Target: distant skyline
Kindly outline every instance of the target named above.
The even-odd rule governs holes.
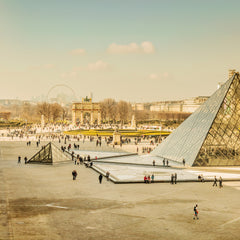
[[[240,46],[239,15],[240,1],[234,0],[213,0],[209,1],[175,0],[164,1],[158,0],[100,0],[91,0],[87,1],[75,0],[43,0],[39,1],[27,0],[0,0],[0,99],[8,98],[31,99],[37,96],[47,95],[48,91],[56,84],[65,84],[74,89],[78,97],[83,97],[92,92],[94,96],[94,101],[99,101],[105,98],[111,98],[133,102],[147,102],[169,100],[176,100],[199,96],[210,96],[216,89],[219,82],[225,82],[228,78],[228,69],[240,70]]]

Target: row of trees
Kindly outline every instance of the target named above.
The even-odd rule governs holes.
[[[148,110],[133,110],[131,104],[125,101],[121,101],[117,102],[113,99],[109,98],[100,102],[102,120],[105,122],[114,122],[121,121],[122,123],[126,123],[131,121],[133,115],[134,115],[136,120],[142,122],[146,122],[150,121],[151,122],[155,120],[162,121],[174,121],[181,122],[187,118],[190,114],[189,113],[173,112],[155,112]]]
[[[15,105],[9,106],[6,108],[1,108],[2,111],[10,111],[11,113],[11,118],[15,118],[30,122],[39,122],[41,118],[41,115],[44,115],[46,123],[47,122],[61,120],[63,121],[67,119],[71,120],[71,106],[67,107],[64,107],[58,104],[59,103],[54,103],[52,104],[44,102],[45,103],[33,104],[28,103],[24,103],[21,105]]]
[[[51,121],[56,122],[54,121],[60,120],[64,121],[67,117],[70,111],[70,108],[64,107],[63,107],[57,103],[50,104],[45,102],[44,103],[38,104],[37,107],[37,111],[39,115],[44,115],[48,122]]]
[[[165,122],[174,121],[180,122],[186,119],[190,115],[189,113],[173,112],[153,112],[149,110],[133,110],[130,103],[122,100],[118,102],[113,99],[109,98],[100,102],[101,114],[102,121],[105,123],[107,122],[112,123],[121,122],[122,124],[129,123],[134,115],[137,122],[146,123],[161,123]],[[11,118],[16,118],[24,120],[30,122],[40,122],[41,115],[44,115],[46,122],[62,120],[63,121],[67,119],[71,121],[71,105],[64,107],[56,103],[51,104],[46,102],[35,104],[25,103],[21,105],[13,105],[5,109],[0,106],[0,111],[11,111]]]
[[[123,101],[116,102],[114,99],[108,98],[109,99],[104,99],[104,100],[100,102],[101,111],[101,115],[102,119],[104,122],[108,122],[112,121],[115,122],[120,120],[123,124],[131,119],[132,113],[132,111],[131,104],[127,102]]]

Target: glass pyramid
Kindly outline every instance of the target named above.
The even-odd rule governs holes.
[[[240,166],[240,86],[240,81],[239,74],[235,74],[202,105],[187,119],[168,137],[152,152],[153,155],[179,162],[185,161],[189,166]]]
[[[31,158],[29,160],[27,163],[35,163],[48,164],[52,164],[60,162],[68,161],[71,159],[70,154],[66,153],[64,153],[56,146],[52,143],[50,141],[47,145],[43,146],[43,148],[39,151]]]

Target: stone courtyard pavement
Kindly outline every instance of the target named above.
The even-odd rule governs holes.
[[[98,181],[98,173],[81,165],[76,167],[72,162],[50,166],[25,164],[17,164],[17,155],[31,157],[37,150],[36,146],[26,147],[26,142],[0,142],[0,239],[13,239],[17,240],[44,239],[56,240],[61,239],[122,239],[126,240],[159,239],[239,239],[240,209],[239,205],[240,191],[240,181],[224,182],[224,188],[212,187],[212,182],[201,183],[195,182],[179,183],[172,185],[168,183],[140,184],[114,184],[104,178],[101,185]],[[199,220],[193,220],[193,207],[197,203],[199,207]],[[221,169],[220,173],[239,174],[239,169]],[[76,181],[72,180],[71,173],[74,168],[78,173]],[[86,143],[85,148],[94,151],[94,143]],[[211,174],[217,174],[220,169],[204,169]],[[113,151],[108,146],[103,146],[97,151]],[[187,169],[186,171],[193,171],[202,172],[202,169]],[[149,171],[153,166],[146,166],[144,171]],[[126,165],[120,165],[128,171]],[[112,163],[101,163],[106,166]],[[119,176],[125,175],[121,172]],[[180,169],[177,171],[185,171]]]

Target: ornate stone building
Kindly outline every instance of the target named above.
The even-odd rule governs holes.
[[[192,113],[208,99],[210,97],[202,96],[198,96],[200,97],[195,97],[187,99],[176,101],[163,101],[155,103],[153,103],[150,107],[150,111],[169,112],[177,112]]]
[[[80,122],[80,124],[91,124],[89,125],[97,124],[101,124],[101,119],[100,104],[98,103],[93,103],[91,98],[90,98],[87,97],[82,99],[82,102],[74,102],[72,105],[72,120],[73,124]]]

